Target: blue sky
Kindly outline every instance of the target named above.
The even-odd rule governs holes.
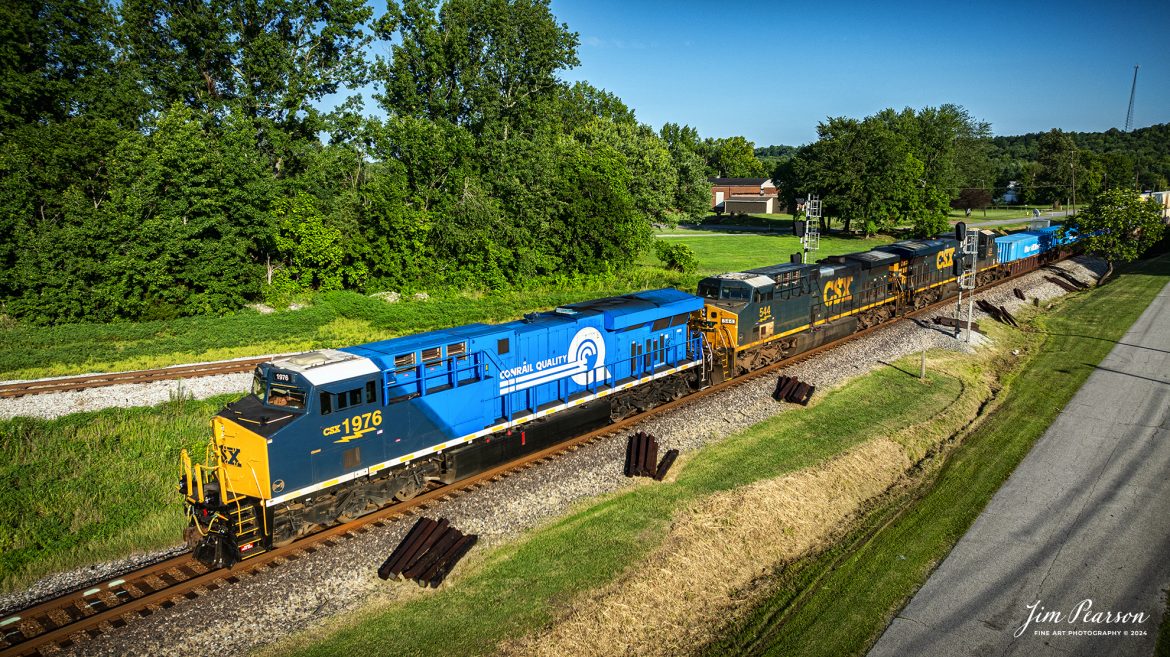
[[[975,117],[991,123],[994,134],[1018,134],[1048,130],[1097,131],[1124,127],[1134,64],[1141,64],[1135,106],[1135,127],[1170,122],[1170,0],[1074,2],[978,2],[962,1],[908,2],[641,2],[634,0],[550,0],[554,15],[580,35],[580,66],[563,74],[568,81],[584,80],[619,95],[641,120],[657,128],[669,121],[693,125],[703,137],[743,135],[759,146],[773,144],[797,145],[814,141],[817,123],[829,116],[862,117],[886,108],[920,107],[952,103],[962,105]]]

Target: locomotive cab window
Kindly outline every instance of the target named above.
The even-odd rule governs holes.
[[[720,295],[720,299],[731,300],[741,300],[745,301],[749,300],[750,294],[749,290],[739,287],[734,287],[726,286],[721,288]]]
[[[303,409],[305,406],[306,394],[302,389],[289,386],[274,385],[270,389],[267,401],[268,405],[286,407],[296,409]]]
[[[259,398],[262,402],[265,401],[266,386],[266,382],[258,369],[254,374],[252,386],[252,393]]]
[[[376,401],[376,386],[374,381],[368,381],[365,386],[366,403],[372,403]]]
[[[327,392],[320,392],[320,413],[323,415],[327,415],[331,413],[333,409],[332,404],[332,394]]]

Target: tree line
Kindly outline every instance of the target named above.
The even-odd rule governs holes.
[[[829,118],[818,127],[818,142],[802,147],[767,147],[759,154],[745,137],[704,138],[692,127],[669,122],[657,130],[640,122],[618,96],[585,82],[567,84],[558,75],[578,65],[578,36],[552,14],[547,0],[405,0],[376,16],[366,0],[118,0],[31,0],[0,5],[0,316],[39,323],[152,319],[231,311],[258,300],[286,300],[302,290],[396,290],[443,287],[500,288],[545,277],[608,274],[626,269],[652,242],[652,225],[710,211],[709,177],[773,177],[788,201],[810,192],[822,195],[828,216],[840,218],[846,229],[873,232],[910,224],[919,235],[944,230],[947,204],[998,176],[996,154],[1018,146],[989,139],[987,125],[957,106],[881,112],[865,119]],[[1079,153],[1077,186],[1094,185],[1093,162]],[[1040,136],[1033,156],[1045,169],[1048,149]],[[1052,155],[1054,176],[1064,171],[1063,155]],[[355,89],[374,88],[370,109]]]
[[[578,65],[578,36],[552,15],[547,0],[407,0],[376,16],[365,0],[259,0],[237,4],[216,0],[34,0],[2,5],[0,20],[0,315],[36,322],[167,318],[186,314],[228,312],[255,300],[286,298],[299,290],[370,290],[446,286],[501,287],[543,276],[606,273],[626,268],[650,243],[652,223],[709,211],[709,175],[764,175],[751,143],[742,138],[702,139],[691,127],[668,124],[658,131],[643,125],[618,97],[584,82],[568,85],[557,74]],[[386,117],[373,119],[357,93],[325,111],[326,100],[372,85],[374,104]],[[373,44],[393,44],[386,55],[374,55]]]
[[[1063,205],[1075,200],[1086,202],[1109,190],[1164,190],[1170,187],[1170,123],[1124,132],[1115,129],[1094,133],[1065,132],[1059,129],[1019,136],[989,137],[989,125],[973,118],[962,107],[948,105],[916,111],[888,109],[863,119],[830,118],[818,126],[818,141],[801,147],[771,146],[755,149],[756,156],[771,165],[771,172],[790,208],[810,192],[822,196],[827,217],[840,219],[846,229],[861,229],[869,233],[911,224],[917,234],[931,234],[946,228],[944,216],[948,207],[978,209],[1009,199],[1020,205]]]

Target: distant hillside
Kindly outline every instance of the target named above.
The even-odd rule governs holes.
[[[1158,160],[1170,157],[1170,124],[1159,124],[1126,133],[1114,128],[1104,132],[1068,132],[1079,149],[1091,151],[1099,154],[1116,153],[1125,153],[1138,160]],[[1030,133],[1026,135],[993,137],[991,141],[1004,154],[1014,159],[1036,160],[1037,156],[1037,143],[1042,133]]]

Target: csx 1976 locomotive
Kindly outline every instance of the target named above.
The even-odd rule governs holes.
[[[957,267],[975,268],[980,286],[1055,259],[1070,240],[1051,230],[997,238],[987,231],[978,234],[975,262],[959,263],[959,242],[950,238],[896,242],[874,250],[827,258],[816,264],[782,264],[702,279],[696,296],[668,288],[572,304],[499,325],[474,324],[341,349],[327,349],[273,360],[256,368],[251,392],[215,416],[204,464],[195,464],[184,450],[180,483],[190,519],[186,536],[199,560],[222,567],[287,543],[315,528],[355,518],[396,500],[408,500],[433,481],[449,483],[654,406],[861,330],[955,294]]]

